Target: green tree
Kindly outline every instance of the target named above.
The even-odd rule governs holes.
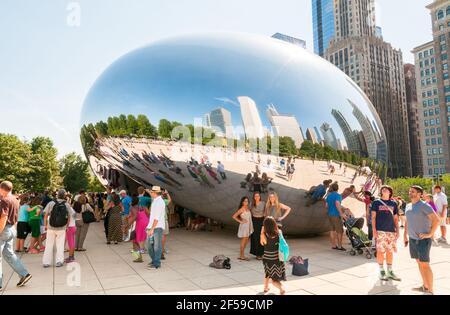
[[[159,136],[166,139],[171,138],[171,133],[173,128],[171,122],[166,119],[162,119],[159,121],[158,132]]]
[[[295,143],[293,139],[290,137],[280,137],[279,140],[279,151],[281,156],[284,156],[295,155],[297,150],[296,149]]]
[[[75,153],[69,153],[60,160],[60,164],[61,174],[63,177],[63,183],[66,190],[75,193],[83,189],[87,189],[90,182],[91,175],[89,172],[89,168],[88,163]]]
[[[29,161],[29,164],[31,168],[29,175],[28,189],[32,191],[43,191],[47,189],[54,190],[61,184],[61,179],[59,173],[59,167],[57,157],[57,150],[54,146],[52,140],[46,137],[36,137],[30,143],[32,154]]]
[[[105,191],[105,188],[98,179],[95,175],[90,174],[90,177],[88,186],[87,190],[90,192],[101,192]]]
[[[147,116],[141,114],[137,116],[138,134],[138,135],[143,136],[151,137],[155,137],[157,136],[157,132],[156,128],[152,125],[147,117]]]
[[[105,122],[101,121],[95,124],[95,130],[98,136],[107,136],[108,134],[108,126]]]
[[[29,163],[30,158],[32,154],[30,146],[20,140],[17,136],[8,134],[0,134],[0,181],[7,180],[12,182],[14,186],[14,190],[20,192],[28,189],[28,181],[31,170]]]
[[[134,115],[128,115],[127,118],[127,134],[130,135],[136,135],[138,132],[138,124],[136,119]]]

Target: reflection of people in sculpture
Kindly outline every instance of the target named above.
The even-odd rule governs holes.
[[[305,193],[305,198],[308,198],[308,202],[307,200],[306,205],[308,207],[323,199],[326,193],[328,188],[332,182],[331,178],[330,180],[326,180],[321,184],[319,186],[315,186],[311,187],[309,191]]]
[[[219,160],[217,163],[218,164],[217,166],[217,170],[219,173],[222,179],[222,180],[226,180],[227,179],[224,166]]]
[[[267,193],[268,191],[268,187],[271,183],[273,179],[274,178],[268,177],[267,173],[263,173],[262,175],[262,179],[261,183],[262,187],[262,191],[263,193]]]
[[[250,259],[245,256],[245,249],[248,243],[250,236],[254,232],[252,218],[250,208],[250,203],[248,197],[243,197],[240,202],[238,210],[233,214],[232,218],[239,223],[238,237],[241,239],[240,246],[240,255],[238,259],[247,261]]]
[[[280,165],[281,169],[283,169],[284,171],[285,167],[285,160],[283,157],[280,161]]]
[[[241,188],[245,188],[244,189],[248,187],[250,191],[251,185],[252,174],[250,173],[249,172],[242,183],[241,181]]]
[[[343,176],[346,176],[347,166],[348,165],[344,165]]]
[[[217,173],[213,171],[213,169],[209,166],[206,165],[204,166],[209,175],[220,184],[221,184],[221,182],[218,177]]]
[[[249,191],[258,192],[262,192],[261,190],[262,182],[258,175],[259,174],[255,172],[250,182],[250,184]]]
[[[198,177],[193,171],[190,165],[187,165],[187,168],[189,173],[194,179],[195,180],[199,182],[200,182],[199,178]]]
[[[183,186],[182,184],[169,175],[169,174],[162,170],[158,171],[167,179],[173,182],[177,185],[181,187],[182,186]]]
[[[265,208],[265,217],[271,216],[275,219],[279,227],[282,227],[282,221],[288,216],[291,211],[291,208],[285,205],[280,202],[278,196],[275,192],[270,192],[268,198]]]
[[[287,168],[286,173],[287,173],[287,177],[288,181],[291,181],[295,172],[295,168],[294,164],[290,164]]]
[[[355,171],[355,173],[351,181],[351,184],[353,184],[356,179],[358,175],[358,171]]]
[[[214,188],[214,185],[210,183],[207,177],[203,172],[202,170],[202,166],[200,165],[199,165],[196,167],[192,166],[192,170],[198,175],[205,184],[211,188]]]
[[[343,193],[341,195],[343,200],[352,195],[353,195],[353,197],[362,202],[364,202],[364,199],[359,197],[359,194],[362,192],[356,192],[356,189],[354,185],[352,185],[344,189]]]
[[[255,165],[255,173],[259,175],[260,173],[261,175],[261,172],[258,165]]]

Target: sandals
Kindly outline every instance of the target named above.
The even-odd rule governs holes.
[[[239,257],[238,256],[238,260],[247,261],[251,260],[250,259],[246,257],[243,258]]]
[[[270,290],[270,288],[264,288],[264,293],[268,293]]]

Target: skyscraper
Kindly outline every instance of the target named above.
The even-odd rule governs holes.
[[[314,130],[315,129],[309,128],[307,128],[306,135],[307,139],[313,143],[314,144],[318,144],[319,142],[317,138],[317,136]]]
[[[353,108],[353,114],[358,121],[362,129],[362,133],[366,149],[370,158],[375,159],[377,158],[377,141],[375,136],[375,132],[372,127],[372,125],[368,118],[364,114],[354,103],[348,100]]]
[[[304,140],[303,136],[301,132],[300,126],[295,116],[291,115],[283,115],[279,114],[274,105],[268,105],[268,109],[266,110],[266,114],[272,126],[273,130],[275,136],[280,137],[289,137],[293,139],[297,148],[300,148]]]
[[[287,35],[279,33],[276,33],[271,37],[296,45],[306,49],[306,41]]]
[[[312,0],[313,31],[314,33],[314,50],[317,55],[324,56],[325,51],[328,47],[330,41],[334,38],[335,34],[334,9],[334,0]]]
[[[210,127],[215,127],[217,131],[217,135],[220,137],[233,138],[233,130],[231,117],[231,113],[227,110],[221,107],[216,109],[205,115],[205,117],[208,116],[209,118]]]
[[[419,116],[417,92],[416,83],[416,77],[415,66],[411,64],[405,64],[404,66],[406,94],[409,127],[410,145],[412,165],[412,176],[423,176],[424,174],[421,145],[421,137]]]
[[[334,0],[334,17],[329,19],[334,21],[335,29],[335,36],[324,53],[324,58],[337,66],[357,83],[366,94],[378,112],[385,129],[388,141],[389,161],[389,177],[411,176],[411,160],[409,139],[408,120],[405,92],[405,81],[404,77],[402,52],[393,48],[389,43],[384,42],[382,38],[377,36],[377,31],[375,21],[375,13],[374,0],[362,0],[356,1]],[[322,20],[324,25],[330,22]]]
[[[439,104],[438,112],[434,109],[434,116],[428,116],[428,121],[430,128],[430,135],[433,128],[432,124],[434,119],[437,127],[441,128],[442,136],[440,134],[430,139],[433,145],[433,138],[438,145],[437,151],[440,156],[439,161],[439,165],[435,165],[435,159],[439,157],[432,153],[433,163],[433,173],[436,174],[438,169],[440,174],[446,173],[450,171],[450,94],[449,53],[450,38],[448,34],[450,31],[450,0],[436,0],[427,7],[430,11],[432,21],[433,43],[436,56],[435,61],[437,85]],[[424,54],[423,58],[425,68],[426,58]],[[441,158],[445,161],[445,165],[441,164]]]
[[[444,149],[444,141],[446,130],[446,120],[441,122],[440,112],[445,106],[439,98],[439,92],[436,60],[440,57],[435,53],[434,42],[432,41],[412,49],[415,56],[415,69],[416,85],[418,104],[418,121],[420,133],[420,138],[422,162],[423,172],[424,176],[431,176],[435,174],[445,173],[446,167],[446,159]]]
[[[210,114],[208,113],[204,115],[203,120],[203,126],[207,128],[210,127],[211,127]]]
[[[338,141],[332,128],[328,123],[324,123],[320,128],[321,131],[326,145],[330,146],[335,149],[338,150],[342,150],[342,148],[339,148],[339,146]]]
[[[349,151],[357,153],[361,153],[361,147],[360,145],[358,132],[354,132],[351,128],[347,121],[340,111],[333,109],[332,112],[333,117],[335,118],[342,132],[347,143],[347,147]]]
[[[261,139],[265,136],[263,125],[255,102],[249,97],[245,96],[240,96],[242,97],[238,97],[238,102],[239,100],[243,125],[245,133],[247,139]]]

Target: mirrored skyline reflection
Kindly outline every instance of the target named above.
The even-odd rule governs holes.
[[[341,113],[349,125],[357,126],[356,131],[363,131],[368,128],[353,114],[354,110],[364,113],[368,121],[377,127],[377,135],[384,131],[376,112],[360,90],[346,75],[324,60],[299,47],[270,38],[255,35],[228,33],[219,33],[186,36],[160,41],[129,53],[118,60],[103,73],[88,94],[82,112],[82,124],[106,121],[107,117],[122,114],[145,114],[156,127],[161,118],[192,125],[195,118],[204,121],[204,116],[221,107],[228,114],[226,131],[223,125],[216,126],[226,135],[241,138],[233,131],[247,128],[248,138],[279,134],[286,121],[278,117],[274,127],[273,117],[266,115],[269,105],[287,117],[291,117],[290,128],[297,123],[302,131],[285,131],[281,134],[291,134],[297,145],[301,145],[309,128],[315,131],[318,142],[326,137],[318,131],[324,123],[329,124],[342,146],[352,149],[356,146],[348,143],[348,137],[327,108],[333,108]],[[374,142],[371,133],[365,132],[370,138],[370,156],[374,156]],[[355,149],[362,149],[359,144]]]
[[[375,110],[364,94],[345,74],[325,60],[308,52],[300,47],[271,38],[254,35],[230,33],[209,33],[183,36],[160,41],[128,53],[110,66],[95,83],[86,98],[81,116],[83,145],[95,174],[113,187],[134,191],[137,185],[158,185],[170,191],[174,202],[199,214],[233,225],[231,217],[241,197],[259,190],[265,201],[271,191],[276,192],[282,201],[294,209],[282,226],[287,233],[305,235],[329,231],[328,221],[322,219],[326,212],[324,204],[311,199],[310,190],[330,178],[340,183],[342,189],[350,183],[357,166],[350,166],[347,175],[339,162],[335,164],[338,174],[329,174],[326,161],[282,158],[272,151],[278,137],[291,137],[297,149],[307,140],[339,150],[347,150],[363,157],[375,157],[385,163],[375,163],[374,168],[382,170],[388,159],[384,129]],[[215,147],[202,145],[202,141],[196,143],[168,141],[167,125],[175,121],[178,128],[189,136],[194,131],[194,138],[201,138],[203,130],[211,134],[211,128],[219,139]],[[256,140],[273,136],[271,153],[261,149],[259,154],[250,149]],[[221,147],[234,142],[224,140],[242,140],[237,150]],[[287,164],[294,165],[296,170],[292,178],[287,177]],[[147,117],[156,129],[164,118],[158,140],[157,133],[148,122]],[[357,177],[354,185],[363,185],[364,176]],[[295,152],[291,146],[287,152]],[[132,137],[141,134],[147,137]]]

